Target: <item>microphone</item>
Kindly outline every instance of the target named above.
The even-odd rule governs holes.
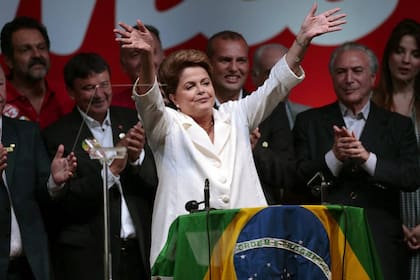
[[[205,208],[206,210],[210,209],[210,194],[209,183],[209,179],[207,178],[205,179],[204,194],[204,202]]]
[[[321,204],[328,204],[326,200],[327,192],[327,188],[331,186],[331,183],[326,181],[325,177],[321,171],[319,171],[307,182],[307,186],[311,188],[311,190],[312,194],[316,196],[320,195],[321,200]],[[318,177],[319,178],[320,182],[315,182],[315,181]]]
[[[187,201],[185,205],[185,209],[190,213],[198,212],[203,211],[213,210],[215,208],[210,208],[210,194],[209,179],[206,178],[205,180],[204,191],[204,201],[202,201],[198,202],[197,200],[193,200]],[[199,209],[199,205],[204,203],[204,209]]]
[[[200,202],[198,202],[195,200],[190,200],[192,201],[188,201],[185,205],[185,209],[190,213],[198,212],[199,211],[198,209],[200,204],[204,203],[204,201]]]

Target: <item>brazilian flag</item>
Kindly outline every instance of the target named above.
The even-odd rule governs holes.
[[[201,212],[178,217],[171,226],[166,244],[152,267],[152,279],[180,279],[184,280],[211,279],[247,280],[254,279],[355,279],[359,280],[370,279],[379,280],[383,279],[376,251],[365,216],[364,210],[360,208],[335,205],[321,205],[319,206],[274,206],[259,208],[250,208]]]

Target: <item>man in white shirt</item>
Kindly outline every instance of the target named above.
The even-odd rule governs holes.
[[[76,175],[57,192],[55,209],[57,226],[53,238],[53,248],[52,253],[54,269],[58,279],[104,279],[104,266],[103,179],[107,180],[109,189],[110,237],[112,260],[112,279],[150,279],[150,267],[149,263],[151,214],[157,180],[153,158],[146,145],[144,131],[134,110],[110,106],[112,98],[112,91],[109,66],[103,58],[93,53],[81,53],[70,59],[64,69],[64,78],[69,95],[76,100],[76,106],[73,111],[45,130],[43,135],[49,151],[53,151],[59,143],[65,143],[65,147],[72,147],[78,156]],[[82,144],[83,140],[93,138],[103,147],[111,147],[122,146],[127,148],[127,155],[122,159],[115,159],[108,164],[107,173],[98,160],[91,159]]]

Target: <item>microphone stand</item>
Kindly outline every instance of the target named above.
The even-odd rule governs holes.
[[[325,179],[324,175],[320,172],[321,181],[320,186],[320,192],[321,204],[323,205],[327,205],[328,203],[326,199],[327,199],[327,194],[328,190],[327,189],[329,185]]]
[[[328,204],[327,199],[326,201],[327,197],[328,188],[331,184],[327,182],[322,172],[318,172],[307,182],[307,186],[310,187],[314,195],[320,195],[321,204],[323,205],[327,205]],[[314,185],[314,182],[316,178],[320,177],[320,181],[319,185]]]
[[[89,147],[89,154],[91,159],[98,159],[102,164],[104,172],[103,185],[103,201],[104,223],[104,280],[112,280],[112,254],[110,248],[110,234],[109,201],[108,184],[107,180],[108,172],[108,165],[112,160],[117,159],[121,159],[125,157],[127,152],[126,147],[102,147],[95,143],[90,140],[86,139],[84,143],[87,143]]]

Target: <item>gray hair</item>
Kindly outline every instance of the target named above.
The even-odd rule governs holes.
[[[336,59],[338,55],[339,54],[346,51],[352,50],[356,50],[364,52],[367,56],[369,60],[369,64],[370,68],[372,74],[376,74],[376,73],[378,69],[378,60],[376,56],[372,50],[366,46],[358,43],[356,42],[346,42],[335,49],[331,55],[329,63],[329,68],[330,74],[332,74],[334,69],[333,68]]]

